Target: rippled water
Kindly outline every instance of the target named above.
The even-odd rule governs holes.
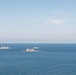
[[[6,50],[0,50],[0,75],[76,75],[76,44],[0,44],[0,46],[5,45],[9,46],[12,49]],[[33,47],[35,46],[39,47],[39,52],[22,52],[22,50],[26,50],[24,49]]]

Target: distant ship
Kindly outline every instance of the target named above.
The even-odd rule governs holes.
[[[2,46],[1,45],[0,50],[5,49],[10,49],[10,47],[6,46]]]
[[[28,48],[27,47],[26,52],[36,52],[39,51],[32,48]]]
[[[26,48],[28,49],[21,51],[24,52],[38,52],[39,51],[37,46],[37,48],[35,47],[31,48]]]

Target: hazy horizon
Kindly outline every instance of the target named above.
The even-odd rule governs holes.
[[[63,0],[65,1],[61,0],[9,0],[11,1],[7,0],[1,0],[0,3],[0,43],[76,43],[76,8],[75,10],[76,4],[76,0],[68,1],[70,0]]]

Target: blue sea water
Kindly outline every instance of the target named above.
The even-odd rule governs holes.
[[[5,45],[10,47],[12,49],[6,50],[0,50],[0,75],[76,75],[76,44],[0,44],[0,46]],[[22,52],[22,50],[25,50],[27,48],[33,47],[35,46],[39,47],[39,52]]]

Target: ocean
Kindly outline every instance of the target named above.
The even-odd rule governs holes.
[[[0,50],[0,75],[76,75],[76,44],[0,44],[0,46],[4,46],[3,45],[8,46],[11,48],[7,50]],[[39,47],[39,51],[37,52],[22,52],[22,50],[26,50],[24,49],[29,48],[36,47],[34,46]]]

